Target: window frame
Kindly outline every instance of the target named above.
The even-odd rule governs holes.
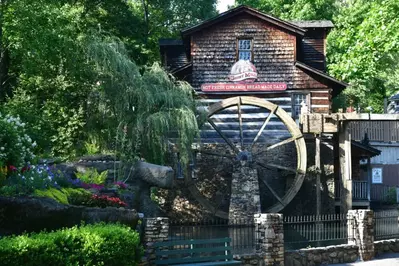
[[[250,54],[250,62],[253,62],[254,57],[253,48],[254,42],[252,37],[248,37],[242,36],[244,37],[238,37],[236,40],[236,61],[238,61],[240,60],[239,55],[240,54],[239,43],[242,40],[249,40],[250,42],[250,50],[249,48]],[[248,50],[243,50],[246,51]]]
[[[299,105],[296,105],[295,102],[295,96],[298,95],[305,95],[305,102],[308,107],[309,110],[311,110],[310,97],[310,92],[305,91],[301,91],[299,92],[293,92],[291,95],[291,108],[292,112],[291,113],[291,117],[294,119],[298,119],[299,117],[299,115],[296,115],[295,112],[295,107]]]

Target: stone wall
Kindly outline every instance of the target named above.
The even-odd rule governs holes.
[[[265,261],[265,256],[261,254],[248,254],[244,255],[235,255],[233,256],[234,260],[238,260],[241,261],[241,265],[244,266],[266,266]]]
[[[374,212],[371,210],[349,210],[347,215],[348,223],[348,244],[353,244],[358,246],[359,250],[360,259],[364,261],[371,260],[374,256]]]
[[[142,260],[145,265],[153,265],[153,261],[156,259],[155,250],[153,246],[156,242],[168,241],[169,227],[169,218],[161,217],[156,218],[148,218],[145,220],[144,239],[143,238],[145,253]]]
[[[270,213],[268,214],[254,214],[255,228],[255,238],[257,242],[257,253],[264,255],[262,265],[271,266],[284,266],[284,241],[283,218],[283,214],[274,214]]]
[[[290,251],[285,252],[285,266],[313,266],[330,264],[341,263],[349,263],[358,260],[359,256],[358,247],[355,245],[337,245],[335,246],[322,247],[314,248],[302,249]]]
[[[374,243],[375,256],[378,256],[384,253],[399,253],[399,239],[392,239],[388,240],[376,241]]]

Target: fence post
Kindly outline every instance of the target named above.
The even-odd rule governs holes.
[[[375,256],[374,249],[374,212],[371,210],[349,210],[347,215],[348,227],[348,244],[354,244],[358,246],[359,250],[360,259],[364,261],[371,260]]]
[[[144,232],[144,244],[145,254],[142,262],[145,265],[154,265],[154,261],[156,258],[155,251],[154,246],[153,248],[154,243],[168,240],[169,228],[169,219],[164,217],[157,217],[155,218],[149,218],[145,219]]]
[[[284,266],[284,242],[283,219],[283,214],[267,213],[269,214],[254,214],[255,229],[255,233],[256,251],[262,258],[265,266]]]

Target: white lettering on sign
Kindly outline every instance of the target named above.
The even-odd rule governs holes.
[[[282,91],[287,89],[287,84],[285,83],[244,83],[240,84],[222,83],[212,83],[208,84],[204,84],[201,86],[201,90],[205,92],[221,92],[226,91],[224,92],[235,91]]]

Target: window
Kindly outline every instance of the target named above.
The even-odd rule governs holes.
[[[251,39],[239,39],[238,42],[238,60],[247,60],[252,61],[252,52],[253,44]]]
[[[299,116],[301,112],[301,107],[302,107],[301,103],[303,102],[308,105],[308,109],[309,108],[308,99],[308,94],[300,93],[302,94],[293,94],[292,104],[293,102],[292,114],[293,118],[299,118]]]

